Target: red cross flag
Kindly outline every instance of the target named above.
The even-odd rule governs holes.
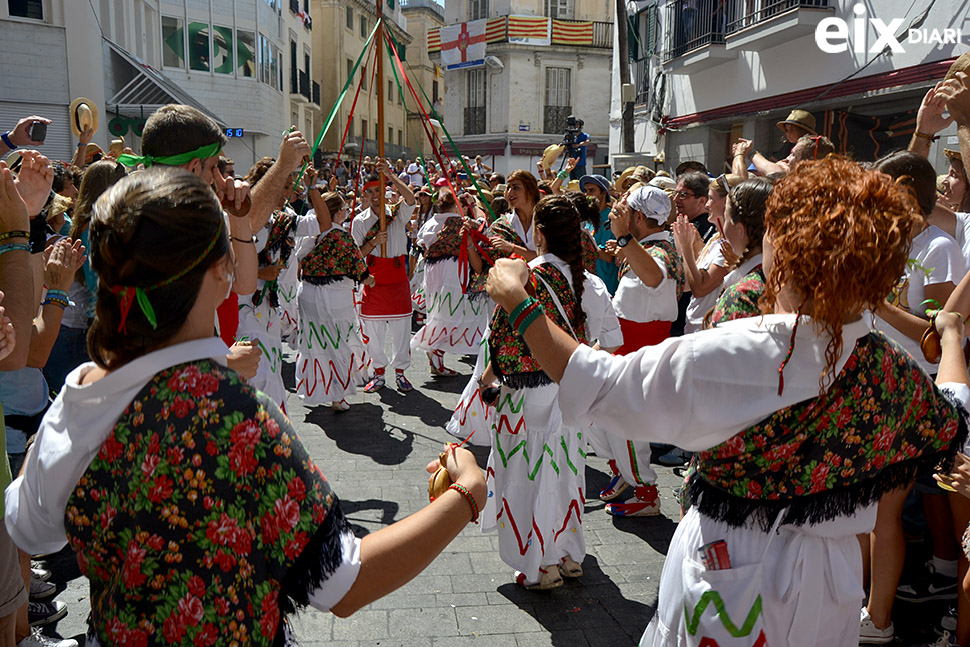
[[[487,18],[440,28],[441,56],[442,63],[446,69],[456,69],[483,66],[484,62],[486,46],[486,28]]]

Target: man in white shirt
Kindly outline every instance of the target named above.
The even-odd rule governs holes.
[[[620,281],[613,302],[623,333],[624,344],[615,352],[620,355],[631,353],[645,346],[658,344],[669,337],[671,324],[678,316],[678,301],[683,285],[683,263],[672,243],[665,225],[671,213],[671,203],[663,189],[645,185],[633,191],[627,198],[616,205],[610,215],[610,224],[616,240],[607,244],[618,251]],[[600,494],[601,499],[609,501],[618,498],[629,485],[633,485],[635,499],[624,503],[609,503],[606,507],[608,513],[620,516],[652,516],[660,514],[655,471],[650,467],[651,449],[649,442],[626,441],[599,433],[592,434],[597,454],[611,456],[610,465],[613,475],[609,485]]]
[[[384,189],[378,175],[367,176],[363,188],[363,204],[365,208],[351,223],[351,233],[366,260],[371,275],[375,280],[375,285],[363,287],[360,316],[368,353],[373,361],[376,376],[365,386],[365,392],[376,392],[385,385],[385,370],[389,363],[395,369],[397,388],[404,393],[414,389],[403,373],[410,364],[410,325],[412,310],[410,285],[407,270],[407,226],[415,206],[415,198],[409,186],[392,172],[386,160],[378,160],[377,168],[393,185],[403,200],[393,205],[385,204],[386,231],[381,233],[379,213],[381,193]],[[392,339],[393,354],[389,361],[384,349],[388,328]]]

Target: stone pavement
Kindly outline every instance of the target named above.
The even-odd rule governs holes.
[[[662,562],[680,512],[671,490],[680,482],[669,469],[658,466],[663,517],[620,519],[608,516],[597,498],[587,499],[583,526],[588,547],[583,578],[548,592],[527,592],[512,582],[512,570],[499,559],[496,535],[484,535],[471,523],[423,573],[399,590],[345,619],[308,609],[294,619],[300,645],[408,647],[509,647],[635,645],[654,610]],[[424,355],[416,354],[408,375],[416,390],[404,396],[388,385],[380,394],[361,394],[349,399],[352,406],[348,413],[336,414],[327,407],[306,409],[292,393],[288,401],[291,419],[310,453],[331,482],[357,535],[373,532],[427,505],[427,465],[451,438],[443,429],[471,372],[471,366],[448,355],[448,364],[463,374],[454,378],[431,378]],[[57,598],[68,605],[70,614],[47,632],[82,640],[89,608],[88,589],[68,551],[48,560],[60,592]],[[587,465],[588,492],[596,493],[608,482],[606,460],[590,455]],[[484,469],[488,449],[472,448]],[[292,388],[293,364],[288,363],[286,378]]]

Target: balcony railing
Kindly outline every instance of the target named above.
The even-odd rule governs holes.
[[[309,74],[305,71],[299,71],[299,92],[307,101],[311,101],[312,97],[311,92],[311,88]]]
[[[667,61],[708,45],[724,44],[725,33],[728,19],[728,4],[719,0],[671,0],[664,8],[666,30],[663,58]],[[758,2],[765,2],[769,0],[754,0]]]
[[[290,89],[290,94],[299,94],[299,82],[298,69],[294,67],[295,68],[291,68]]]
[[[567,122],[567,118],[572,112],[572,107],[568,106],[552,106],[546,105],[544,109],[543,132],[548,133],[564,133]]]
[[[486,131],[486,107],[466,107],[464,110],[464,135],[484,134]]]
[[[321,87],[319,83],[314,81],[312,84],[312,102],[318,106],[322,105],[321,104]]]
[[[802,8],[826,8],[830,6],[829,0],[728,0],[727,18],[725,34],[729,35],[744,29],[777,17],[786,12]]]

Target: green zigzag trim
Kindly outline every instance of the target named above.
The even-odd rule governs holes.
[[[762,599],[759,594],[748,613],[743,625],[739,628],[733,623],[726,610],[722,599],[717,591],[709,590],[703,593],[692,615],[685,601],[684,606],[687,632],[691,635],[695,635],[700,622],[700,618],[709,604],[713,603],[723,626],[733,637],[738,638],[750,635],[755,623],[762,612]]]
[[[337,330],[337,337],[335,341],[325,324],[321,324],[319,327],[310,320],[307,324],[309,328],[310,335],[309,336],[311,343],[314,338],[318,341],[320,349],[326,348],[321,332],[325,335],[334,349],[339,349],[342,339],[342,335],[339,328]]]
[[[500,400],[495,410],[500,413],[501,413],[507,406],[511,413],[517,414],[521,412],[524,401],[524,396],[520,397],[517,408],[515,405],[510,394],[505,394]]]
[[[476,305],[473,300],[467,299],[464,294],[459,298],[458,303],[452,307],[452,293],[448,292],[442,293],[435,292],[432,301],[428,308],[429,315],[443,308],[446,300],[448,305],[447,306],[451,316],[454,316],[457,311],[462,308],[466,301],[468,306],[476,316],[481,314],[482,304]],[[488,301],[483,302],[488,304]]]
[[[548,454],[550,458],[550,465],[559,476],[560,470],[558,465],[553,459],[553,452],[549,446],[545,444],[539,458],[531,472],[526,474],[530,481],[534,481],[544,459],[544,454]],[[527,465],[531,462],[525,447],[526,443],[525,439],[518,444],[507,454],[503,450],[500,443],[495,443],[504,467],[507,468],[508,459],[521,449]]]
[[[569,453],[565,438],[561,438],[561,445],[564,451],[564,455],[568,466],[575,476],[579,473],[576,467],[572,462],[569,456]]]

